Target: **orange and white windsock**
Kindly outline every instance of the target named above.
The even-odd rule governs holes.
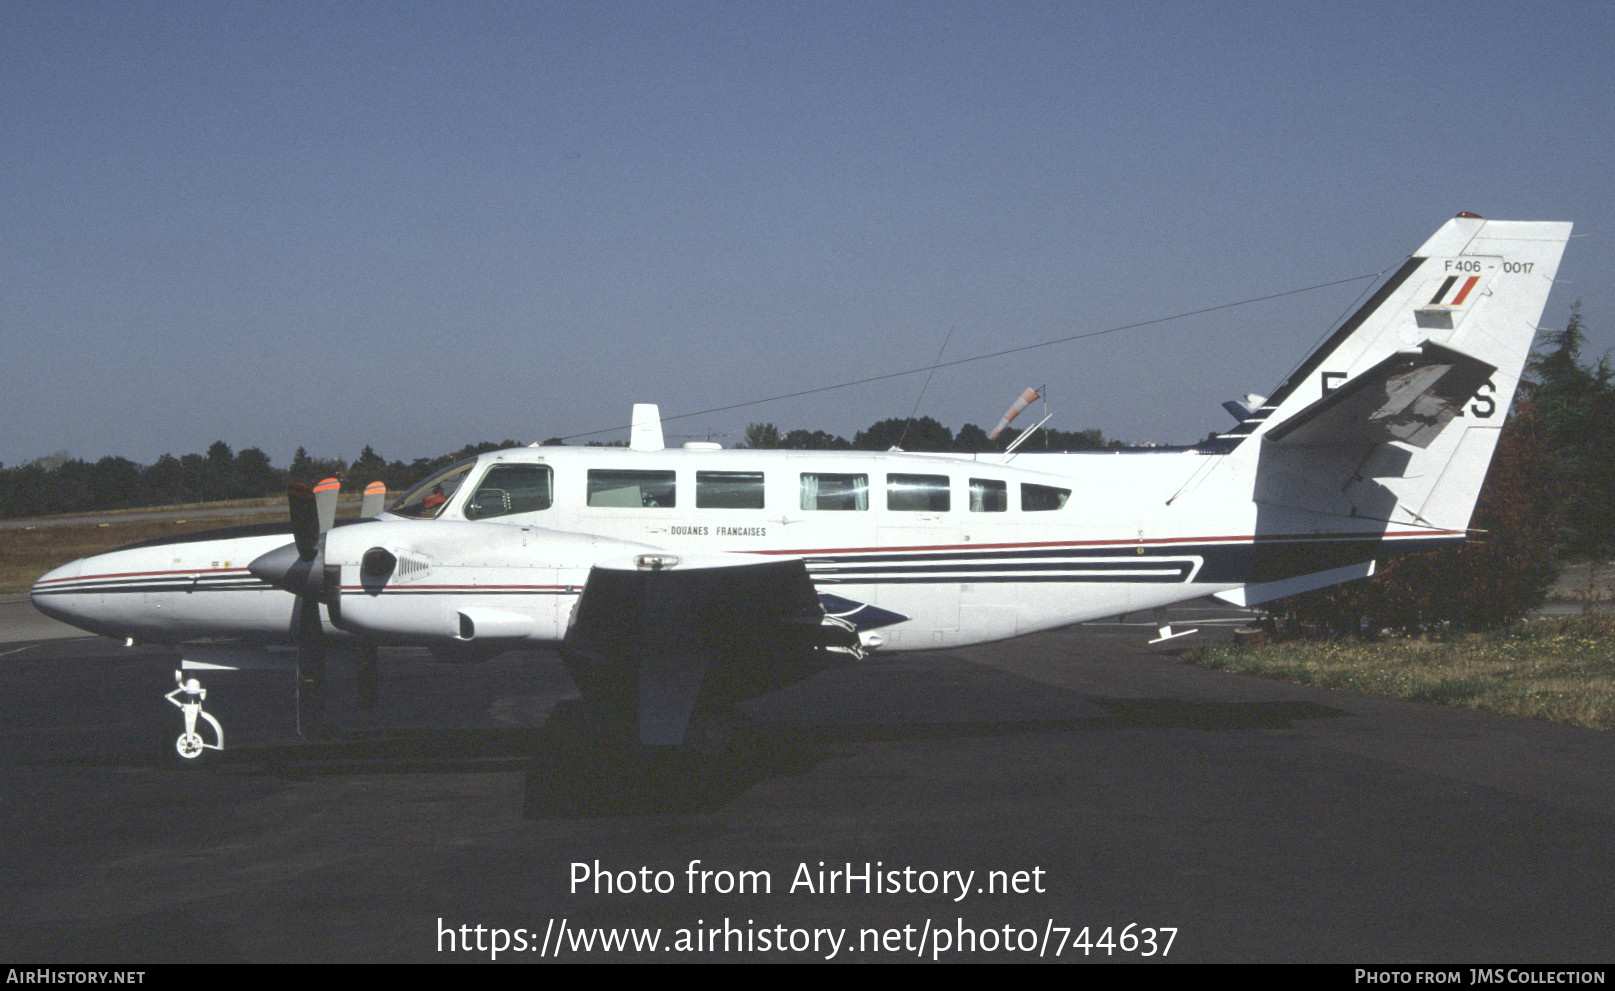
[[[1039,398],[1039,394],[1034,388],[1028,387],[1009,408],[993,430],[988,435],[989,440],[995,439],[1028,405]]]

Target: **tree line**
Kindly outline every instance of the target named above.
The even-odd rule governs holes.
[[[110,455],[93,462],[71,457],[65,450],[12,468],[0,464],[0,518],[14,518],[258,498],[281,494],[290,482],[310,483],[332,476],[342,480],[344,491],[357,492],[376,479],[385,483],[390,493],[400,493],[442,467],[484,452],[522,445],[508,439],[474,443],[436,457],[389,461],[367,444],[354,460],[314,457],[299,446],[289,467],[275,467],[267,454],[255,446],[235,451],[223,440],[212,443],[205,454],[163,455],[148,466]],[[750,424],[741,447],[883,451],[900,444],[907,450],[968,452],[1002,450],[1019,432],[1009,428],[994,442],[975,424],[967,424],[955,433],[929,416],[913,420],[887,419],[858,432],[851,441],[819,430],[794,429],[783,434],[771,424]],[[1051,430],[1031,442],[1039,449],[1086,450],[1107,446],[1100,430],[1067,431]],[[622,446],[622,442],[594,443],[590,446]],[[561,438],[549,438],[543,445],[562,444]]]
[[[965,423],[956,434],[930,416],[916,418],[893,418],[880,421],[856,433],[851,441],[819,430],[794,429],[782,434],[772,423],[750,423],[739,446],[754,449],[835,450],[884,451],[896,448],[907,451],[930,452],[977,453],[1003,450],[1021,434],[1017,428],[1006,428],[998,438],[989,440],[986,431],[974,424]],[[1066,431],[1044,428],[1028,441],[1029,449],[1064,451],[1094,450],[1128,446],[1119,441],[1106,442],[1100,430]]]
[[[313,458],[300,446],[288,468],[275,467],[266,453],[254,446],[236,452],[223,440],[212,443],[205,454],[163,455],[147,466],[112,455],[91,462],[60,452],[15,467],[0,466],[0,517],[12,518],[247,499],[283,494],[290,481],[312,482],[328,477],[342,478],[344,490],[359,491],[372,480],[383,480],[391,492],[399,492],[440,468],[482,452],[520,445],[515,441],[474,443],[440,457],[388,462],[367,445],[352,463],[340,458]]]

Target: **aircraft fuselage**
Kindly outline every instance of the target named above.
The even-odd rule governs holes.
[[[429,520],[383,513],[377,520],[339,526],[329,533],[325,563],[342,567],[341,627],[383,642],[486,639],[558,642],[591,566],[601,558],[640,552],[802,559],[831,613],[850,608],[866,646],[892,650],[932,649],[983,642],[1145,609],[1288,576],[1281,560],[1299,551],[1314,572],[1320,560],[1359,563],[1373,559],[1382,540],[1431,542],[1461,536],[1346,519],[1325,523],[1298,513],[1276,526],[1247,501],[1248,511],[1230,513],[1226,496],[1246,482],[1224,456],[1186,451],[1004,455],[531,447],[484,454],[470,463]],[[289,527],[270,525],[149,542],[74,562],[41,578],[32,594],[42,611],[105,635],[169,642],[209,636],[283,641],[291,625],[295,598],[248,573],[249,562],[291,540]],[[399,559],[384,588],[367,588],[361,574],[363,553],[382,546]],[[513,474],[543,508],[509,510]]]

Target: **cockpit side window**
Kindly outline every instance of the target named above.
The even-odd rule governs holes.
[[[536,464],[496,464],[485,474],[465,506],[464,515],[469,520],[485,519],[512,514],[533,512],[548,509],[552,503],[552,473],[549,466]]]
[[[430,476],[410,490],[388,508],[388,512],[403,517],[422,519],[432,519],[439,515],[458,489],[476,463],[476,459],[471,459],[450,466]]]

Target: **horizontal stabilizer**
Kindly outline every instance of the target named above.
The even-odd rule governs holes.
[[[1250,607],[1288,596],[1310,591],[1353,580],[1370,577],[1376,572],[1376,561],[1370,561],[1303,575],[1277,581],[1244,585],[1224,592],[1214,593],[1214,597],[1240,607]]]
[[[1289,447],[1367,447],[1397,440],[1422,449],[1427,447],[1497,371],[1494,365],[1428,340],[1417,347],[1395,353],[1336,388],[1266,432],[1267,441]]]

